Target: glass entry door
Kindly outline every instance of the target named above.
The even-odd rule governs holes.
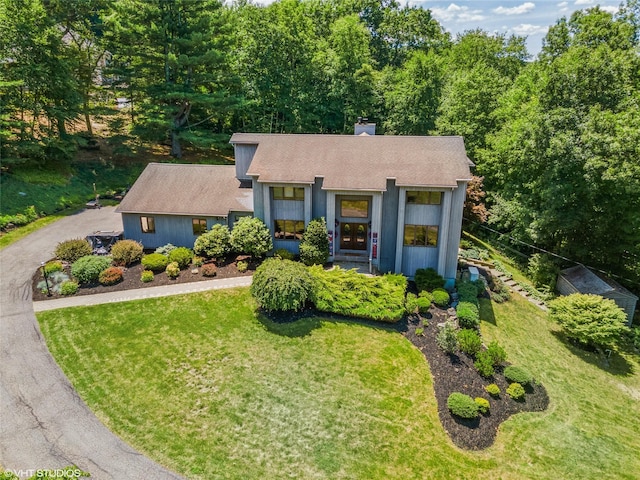
[[[340,249],[351,250],[367,250],[367,231],[368,225],[364,223],[345,222],[341,224],[340,230],[341,234],[340,245]]]

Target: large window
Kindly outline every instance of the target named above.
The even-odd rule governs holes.
[[[304,221],[300,220],[274,220],[274,237],[277,239],[300,240],[304,232]]]
[[[404,246],[428,246],[433,247],[437,246],[438,236],[438,226],[414,225],[407,224],[404,229]]]
[[[205,233],[207,229],[207,220],[204,218],[193,218],[192,221],[193,234],[196,235],[200,235]]]
[[[146,216],[142,216],[140,217],[141,227],[142,233],[155,233],[155,221],[154,217]]]
[[[341,200],[340,209],[342,217],[353,218],[368,218],[369,200],[348,200],[344,199],[346,200]]]
[[[428,191],[407,191],[406,198],[406,203],[411,204],[436,205],[441,204],[442,196],[442,192]]]
[[[274,200],[304,200],[304,187],[292,187],[286,186],[284,187],[272,187],[272,194]]]

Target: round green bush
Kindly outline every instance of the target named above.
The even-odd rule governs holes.
[[[418,291],[431,291],[435,289],[441,289],[444,285],[444,278],[438,274],[436,270],[432,268],[428,268],[424,269],[422,268],[415,271],[414,279]]]
[[[202,265],[201,270],[203,276],[208,277],[213,277],[217,275],[217,267],[215,264],[209,263],[207,264]]]
[[[300,260],[306,265],[323,265],[327,262],[329,255],[329,245],[327,227],[324,217],[311,220],[306,227],[299,246]]]
[[[191,249],[184,247],[177,247],[170,252],[168,257],[170,262],[176,262],[180,269],[184,269],[188,267],[191,263],[193,258],[193,253]]]
[[[159,272],[164,271],[169,263],[168,257],[162,254],[158,253],[151,253],[153,254],[144,255],[141,260],[141,262],[145,269],[151,270],[154,272]]]
[[[461,351],[471,356],[475,356],[480,349],[482,345],[482,341],[477,331],[469,329],[463,329],[458,332],[457,336],[460,348]]]
[[[109,257],[93,255],[90,255],[82,257],[72,264],[71,273],[78,282],[82,284],[92,283],[97,281],[101,272],[108,268],[111,264],[111,260]]]
[[[491,377],[495,372],[491,356],[485,351],[480,351],[477,355],[474,363],[474,367],[478,370],[479,374],[484,377],[487,378]]]
[[[100,284],[107,286],[115,284],[123,280],[123,273],[121,268],[117,267],[108,267],[100,273],[98,279]]]
[[[154,275],[153,271],[149,270],[144,270],[141,274],[141,281],[145,283],[146,283],[150,282],[154,280]]]
[[[489,411],[490,407],[490,403],[487,399],[480,397],[475,397],[474,401],[478,407],[478,409],[480,413],[485,414]]]
[[[274,255],[278,257],[283,260],[294,260],[295,256],[293,253],[288,250],[284,248],[280,248],[274,252]]]
[[[67,280],[60,285],[60,293],[65,296],[70,295],[76,294],[79,288],[79,284],[75,281]]]
[[[268,311],[296,311],[302,309],[312,293],[313,279],[306,267],[301,263],[273,258],[265,260],[255,271],[251,287],[251,293],[262,308]]]
[[[456,328],[454,324],[450,321],[446,321],[444,325],[440,327],[438,332],[436,335],[436,342],[439,347],[447,353],[452,354],[456,352],[459,348],[459,344],[457,339]]]
[[[44,270],[47,275],[50,275],[55,272],[58,272],[63,270],[63,266],[61,261],[57,260],[54,260],[47,262],[44,267]]]
[[[405,299],[405,310],[408,315],[414,314],[418,308],[417,302],[417,298],[419,298],[413,293],[410,292],[406,294]]]
[[[133,240],[118,240],[111,248],[111,255],[115,264],[125,266],[130,265],[141,260],[143,254],[143,245],[140,243]]]
[[[211,229],[211,230],[199,236],[194,243],[194,251],[197,255],[201,255],[210,258],[224,258],[229,253],[231,248],[230,239],[230,233],[229,229],[226,225],[216,224]]]
[[[506,367],[503,372],[506,379],[511,383],[515,382],[524,385],[530,384],[533,380],[532,375],[526,370],[520,367],[511,365]]]
[[[506,388],[506,392],[512,399],[516,400],[520,400],[523,399],[525,395],[525,391],[523,387],[523,386],[518,383],[511,383],[507,389]]]
[[[249,265],[247,261],[244,261],[240,260],[242,261],[238,261],[236,265],[238,271],[242,273],[247,271]]]
[[[502,364],[506,361],[507,356],[506,352],[502,346],[498,342],[492,341],[488,346],[486,352],[490,359],[493,366],[498,366]]]
[[[456,313],[461,327],[466,328],[472,328],[476,327],[479,323],[479,311],[478,306],[470,302],[460,301],[456,308]]]
[[[84,239],[73,239],[61,242],[56,246],[55,255],[58,259],[71,263],[75,262],[80,258],[91,255],[93,252],[90,243]]]
[[[494,383],[493,383],[486,386],[485,389],[486,392],[495,397],[495,396],[499,396],[500,392],[500,389],[498,385]]]
[[[465,301],[473,303],[477,303],[478,292],[477,288],[475,284],[467,281],[458,283],[456,288],[460,302]]]
[[[470,396],[457,392],[453,392],[448,398],[447,405],[452,414],[465,419],[475,419],[478,415],[479,408],[475,401]]]
[[[431,292],[433,297],[433,303],[439,307],[446,307],[449,303],[449,293],[445,290],[441,288],[437,288]]]
[[[180,275],[180,270],[179,266],[177,262],[170,262],[167,266],[165,270],[166,273],[169,278],[176,278]]]
[[[416,303],[419,313],[427,313],[429,310],[431,306],[431,299],[426,297],[420,296],[416,299]]]
[[[234,225],[230,235],[231,248],[236,252],[253,256],[254,257],[262,257],[273,248],[271,233],[263,221],[258,218],[252,217],[241,217]]]

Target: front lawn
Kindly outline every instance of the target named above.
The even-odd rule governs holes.
[[[640,375],[637,357],[613,355],[609,368],[592,355],[574,351],[554,334],[544,312],[517,296],[505,304],[481,303],[482,330],[486,342],[496,339],[506,347],[510,361],[528,369],[546,386],[552,403],[546,412],[518,414],[501,425],[495,445],[479,453],[455,448],[439,422],[432,378],[424,356],[395,330],[356,323],[309,317],[290,324],[276,324],[256,314],[247,288],[116,304],[44,312],[37,315],[50,349],[81,395],[104,423],[138,449],[189,478],[419,479],[534,478],[633,478],[640,469]]]

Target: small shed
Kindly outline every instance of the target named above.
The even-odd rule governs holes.
[[[558,277],[556,288],[557,292],[562,295],[569,295],[575,293],[592,294],[596,294],[608,299],[614,300],[618,306],[626,312],[629,326],[631,326],[638,298],[638,297],[610,278],[598,275],[593,272],[582,265],[578,265],[561,271]]]

